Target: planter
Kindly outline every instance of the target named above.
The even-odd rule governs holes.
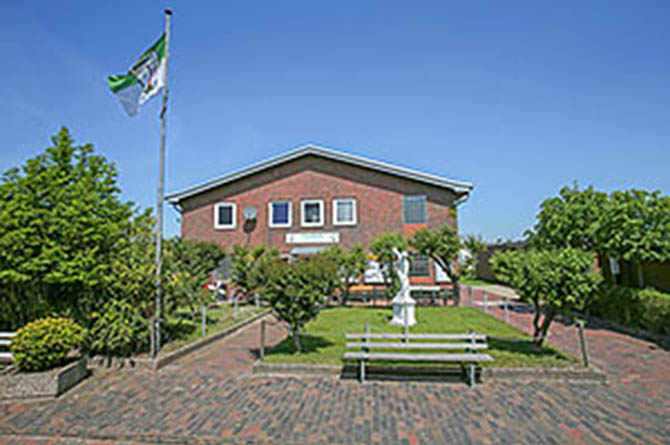
[[[0,376],[0,399],[33,398],[42,398],[55,397],[63,393],[87,377],[88,373],[85,358],[80,358],[62,367],[43,372],[29,373],[5,374]]]

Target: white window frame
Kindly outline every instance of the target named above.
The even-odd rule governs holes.
[[[219,202],[214,205],[214,228],[220,230],[236,229],[237,213],[237,208],[236,203],[232,202]],[[219,216],[219,207],[232,207],[232,222],[230,225],[226,224],[220,224],[218,220]]]
[[[268,226],[271,228],[290,228],[292,225],[292,204],[290,200],[273,200],[268,203],[268,213],[269,217]],[[288,223],[273,223],[273,204],[288,204]]]
[[[356,198],[338,198],[333,200],[333,225],[342,226],[353,226],[357,225],[357,202]],[[337,205],[341,202],[352,202],[353,204],[352,212],[353,220],[351,221],[339,221],[337,216],[338,214],[337,209]]]
[[[301,201],[301,227],[320,227],[324,226],[325,222],[325,204],[323,199],[307,199]],[[305,222],[305,206],[308,204],[319,204],[320,208],[319,217],[320,215],[320,222],[316,223],[310,222]]]

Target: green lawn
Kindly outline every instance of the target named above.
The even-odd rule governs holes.
[[[579,366],[576,359],[548,346],[538,350],[526,334],[476,309],[467,307],[417,307],[416,312],[417,324],[410,329],[410,333],[466,333],[473,330],[491,337],[488,341],[489,348],[488,353],[496,360],[492,363],[483,366],[508,367],[558,367]],[[345,333],[364,332],[366,323],[370,325],[371,332],[401,333],[403,328],[391,326],[389,322],[392,313],[390,308],[358,307],[324,309],[317,318],[306,326],[301,336],[304,352],[299,354],[294,352],[292,340],[287,338],[269,352],[264,361],[268,363],[291,363],[340,365],[345,351]]]
[[[213,334],[252,317],[268,308],[262,306],[258,309],[252,304],[240,304],[238,307],[238,318],[234,320],[234,306],[225,301],[220,307],[207,309],[207,336]],[[197,318],[193,320],[185,319],[171,321],[172,328],[177,339],[166,343],[161,350],[163,353],[172,351],[203,338],[201,330],[201,313],[199,310]]]
[[[461,283],[462,285],[473,286],[485,286],[498,284],[495,282],[481,279],[477,278],[463,278],[461,279]]]

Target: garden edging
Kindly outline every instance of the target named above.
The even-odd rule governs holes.
[[[43,372],[8,374],[0,375],[0,399],[18,399],[51,398],[56,397],[74,386],[88,376],[85,358],[81,358],[57,369]]]
[[[110,358],[99,356],[87,357],[89,367],[96,369],[118,369],[134,370],[136,369],[157,371],[178,359],[209,345],[213,342],[219,340],[260,319],[270,314],[272,309],[268,309],[262,312],[220,331],[182,347],[174,351],[164,354],[155,359],[140,357],[132,357],[128,358],[114,357]]]
[[[606,374],[596,368],[502,368],[482,368],[482,378],[486,381],[555,380],[570,381],[574,382],[603,383],[607,381]],[[252,373],[270,375],[291,375],[338,376],[352,373],[341,365],[281,364],[271,364],[258,361],[253,364]],[[437,371],[433,376],[437,377],[444,375]],[[426,368],[422,368],[422,377],[425,372]],[[407,380],[411,380],[411,375],[407,375]],[[428,373],[426,376],[431,377]]]
[[[184,346],[176,350],[154,360],[153,361],[153,369],[158,370],[180,358],[189,354],[231,334],[244,327],[270,314],[272,310],[268,308],[267,310],[234,325],[228,328],[216,333],[190,344]]]

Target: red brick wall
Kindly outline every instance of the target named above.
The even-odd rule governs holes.
[[[183,238],[214,242],[229,250],[234,244],[272,245],[287,253],[294,247],[307,245],[285,244],[286,233],[323,232],[339,232],[341,247],[348,248],[357,242],[367,247],[372,237],[384,231],[407,231],[402,222],[402,199],[404,195],[427,195],[428,227],[435,228],[447,222],[457,228],[456,214],[451,210],[455,195],[447,190],[371,170],[313,156],[301,158],[192,197],[182,202],[182,234]],[[300,200],[316,198],[325,200],[325,226],[314,228],[304,228],[300,226]],[[352,197],[357,199],[357,226],[334,226],[332,221],[333,199]],[[268,202],[272,200],[290,200],[292,204],[292,228],[268,228]],[[236,228],[231,230],[213,229],[214,204],[221,201],[237,203],[237,215]],[[258,212],[255,227],[244,227],[242,211],[248,205],[254,205]]]

